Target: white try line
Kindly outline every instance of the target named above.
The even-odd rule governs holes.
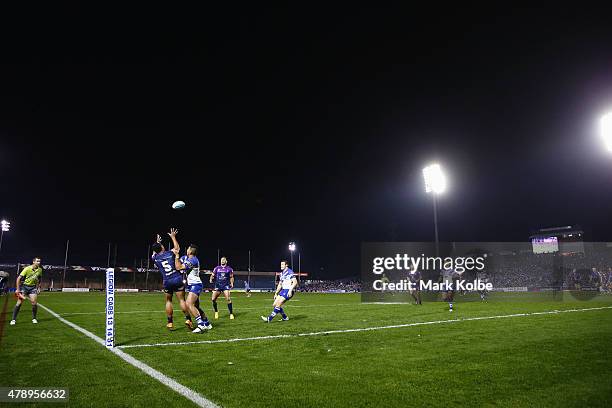
[[[455,319],[432,321],[418,322],[394,325],[362,328],[325,331],[293,334],[238,338],[213,340],[209,340],[182,342],[156,343],[152,344],[141,344],[118,346],[119,349],[146,347],[176,346],[200,344],[232,343],[234,342],[275,339],[299,337],[316,336],[371,331],[419,326],[472,321],[496,319],[531,316],[538,315],[546,315],[563,313],[593,311],[597,310],[612,309],[612,305],[611,306],[599,307],[579,309],[571,309],[524,313],[478,317]]]
[[[145,313],[165,313],[165,309],[160,309],[156,310],[145,310],[131,311],[119,312],[115,312],[115,314],[124,314]],[[91,315],[106,314],[105,310],[104,312],[74,312],[60,313],[57,315],[62,316],[85,315]]]
[[[219,408],[216,404],[202,396],[195,391],[186,387],[137,359],[122,351],[115,348],[109,350],[113,353],[128,363],[144,372],[145,373],[193,402],[200,407],[213,408]],[[87,336],[104,347],[106,346],[104,340],[85,329],[65,319],[50,309],[39,303],[40,307],[67,325]]]
[[[357,302],[353,303],[336,304],[322,305],[291,305],[291,308],[314,308],[327,307],[350,306],[386,305],[390,305],[407,304],[409,303],[389,303],[381,302],[377,303],[373,302],[369,303],[362,303]],[[122,312],[115,311],[115,314],[123,314],[146,313],[165,313],[165,309],[158,309],[156,310],[126,311]],[[87,315],[106,314],[105,310],[100,312],[73,312],[59,313],[60,316]],[[248,310],[256,310],[269,309],[269,305],[266,304],[259,307],[236,307],[235,311]],[[104,306],[101,302],[100,307]]]

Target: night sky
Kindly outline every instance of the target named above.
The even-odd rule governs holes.
[[[65,240],[70,239],[70,264],[106,265],[108,242],[118,243],[117,265],[131,266],[145,256],[155,234],[177,225],[181,243],[199,243],[203,266],[214,267],[219,247],[236,267],[246,267],[246,251],[252,250],[255,270],[275,270],[280,259],[288,257],[287,244],[295,240],[302,255],[302,269],[321,279],[359,275],[361,241],[433,241],[432,203],[423,186],[422,167],[438,160],[448,174],[449,188],[439,201],[439,228],[441,241],[525,241],[535,228],[577,224],[585,230],[587,240],[612,240],[612,154],[605,152],[597,131],[598,118],[612,107],[612,26],[607,12],[571,10],[383,9],[241,9],[237,7],[188,14],[181,18],[166,17],[94,21],[84,17],[64,23],[31,21],[15,30],[3,28],[0,74],[0,216],[12,221],[12,230],[4,236],[0,261],[29,261],[33,255],[43,256],[45,263],[63,263]],[[181,199],[188,204],[184,211],[171,211],[171,202]]]

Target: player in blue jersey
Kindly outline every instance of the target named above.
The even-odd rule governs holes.
[[[221,265],[215,267],[210,278],[210,283],[214,283],[214,290],[212,296],[212,301],[215,319],[219,318],[217,299],[222,292],[226,300],[228,309],[230,314],[230,319],[234,319],[232,301],[230,295],[230,291],[233,287],[234,283],[234,276],[233,269],[227,265],[227,257],[221,257]]]
[[[176,293],[181,309],[185,316],[185,324],[189,329],[193,329],[193,324],[184,298],[185,285],[183,278],[182,273],[176,269],[175,261],[176,255],[171,251],[167,251],[161,242],[161,237],[157,234],[157,242],[152,246],[153,252],[152,259],[162,276],[163,284],[163,289],[165,293],[167,321],[167,328],[173,329],[173,313],[172,298],[174,293]],[[174,248],[178,250],[180,248],[176,239],[177,230],[173,228],[168,234],[172,239]]]
[[[197,326],[192,333],[202,333],[203,331],[212,329],[212,326],[209,322],[203,310],[199,309],[199,297],[203,288],[203,284],[200,277],[200,265],[197,256],[197,248],[193,243],[187,249],[187,254],[179,258],[179,249],[175,248],[171,251],[176,255],[175,262],[175,268],[187,274],[187,291],[188,293],[186,301],[188,310],[197,322]]]
[[[283,260],[281,263],[281,273],[279,282],[276,289],[274,297],[273,310],[268,317],[261,316],[261,319],[268,323],[272,321],[275,316],[280,313],[283,321],[287,321],[289,319],[282,307],[285,303],[293,297],[294,291],[298,284],[298,282],[292,270],[288,266],[287,261]]]
[[[420,271],[416,269],[411,270],[408,276],[410,282],[411,282],[414,288],[409,291],[414,300],[416,305],[422,305],[421,295],[420,291],[420,287],[422,279],[422,276]]]

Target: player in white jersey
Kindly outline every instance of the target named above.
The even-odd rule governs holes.
[[[445,285],[446,283],[446,289],[443,293],[443,300],[449,303],[449,312],[453,312],[453,302],[455,290],[456,280],[461,276],[455,270],[451,269],[444,269],[442,272],[442,280]]]
[[[203,310],[199,308],[199,296],[203,289],[203,284],[200,275],[200,266],[198,258],[196,256],[197,252],[197,248],[193,243],[187,249],[187,254],[179,258],[179,252],[178,247],[172,250],[177,256],[175,259],[175,267],[178,271],[182,271],[187,274],[187,289],[188,295],[186,301],[188,310],[197,322],[197,326],[191,333],[200,333],[206,330],[212,329],[212,325],[209,322]]]
[[[477,274],[477,280],[478,280],[483,283],[488,284],[490,281],[486,272],[485,273],[484,271]],[[487,300],[488,294],[488,290],[484,289],[480,290],[479,291],[480,297],[483,302]]]
[[[282,307],[284,303],[291,299],[298,284],[298,283],[293,271],[289,268],[287,261],[282,260],[281,263],[281,271],[280,280],[277,286],[274,297],[273,310],[268,317],[261,316],[262,320],[268,323],[272,321],[275,316],[280,313],[283,321],[289,320]]]

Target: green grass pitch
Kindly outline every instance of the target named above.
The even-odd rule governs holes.
[[[230,321],[223,297],[219,299],[220,320],[210,319],[215,329],[202,335],[192,334],[184,327],[182,315],[175,300],[175,330],[167,331],[162,293],[118,294],[116,298],[116,345],[132,356],[223,407],[289,407],[530,406],[608,406],[612,400],[612,296],[598,296],[588,301],[521,300],[481,302],[456,300],[454,313],[449,313],[446,302],[427,302],[420,306],[408,304],[363,304],[357,294],[298,294],[284,307],[291,320],[266,324],[258,317],[271,311],[272,295],[255,293],[250,299],[242,293],[233,294],[236,319]],[[104,347],[39,308],[38,325],[32,325],[29,302],[24,302],[15,327],[8,324],[15,299],[11,296],[7,302],[0,345],[1,387],[67,387],[70,391],[69,406],[129,406],[142,407],[195,406],[191,402],[108,351]],[[39,302],[68,320],[104,339],[104,295],[100,293],[41,293]],[[227,342],[139,347],[130,346],[302,334],[449,320],[459,321],[362,331]],[[459,319],[585,308],[603,308],[596,310],[472,320]],[[203,294],[202,306],[211,318],[210,294]],[[0,297],[0,308],[8,298]]]

